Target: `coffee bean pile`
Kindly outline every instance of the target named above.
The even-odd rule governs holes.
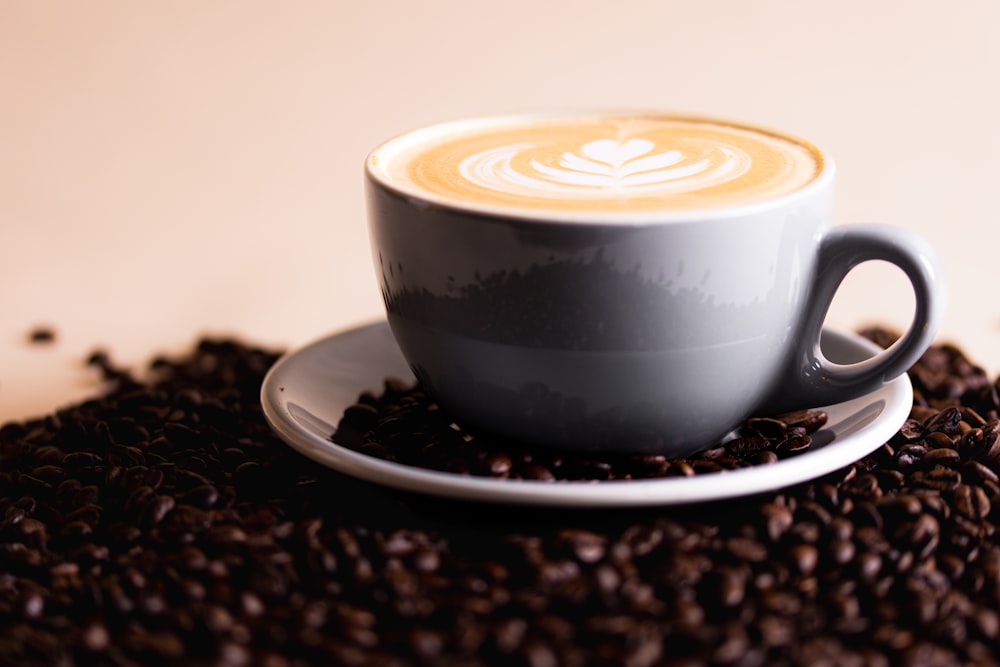
[[[662,454],[580,454],[528,446],[482,433],[472,433],[459,425],[429,397],[419,385],[407,385],[391,379],[386,381],[382,394],[367,393],[346,410],[333,439],[337,443],[364,454],[392,462],[438,471],[501,479],[522,479],[552,481],[599,481],[649,479],[705,474],[769,464],[808,451],[812,445],[812,435],[827,422],[827,414],[821,410],[806,410],[770,417],[749,418],[734,438],[689,458],[669,457]]]
[[[205,340],[185,357],[157,359],[141,382],[100,352],[90,359],[108,383],[103,395],[39,419],[0,427],[0,664],[25,665],[444,665],[899,665],[996,664],[1000,659],[1000,402],[996,384],[952,346],[932,347],[913,370],[915,405],[910,419],[891,440],[866,459],[807,483],[748,498],[698,506],[597,511],[504,507],[415,496],[352,480],[303,458],[272,435],[261,415],[258,387],[276,354],[231,341]],[[890,335],[875,330],[868,335],[882,343]]]

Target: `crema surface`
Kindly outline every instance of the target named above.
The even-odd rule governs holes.
[[[824,166],[821,153],[809,143],[791,137],[746,126],[707,119],[648,115],[632,115],[474,121],[431,127],[391,140],[373,153],[370,165],[387,183],[407,193],[447,203],[545,211],[642,212],[722,208],[768,200],[800,189],[815,179]]]

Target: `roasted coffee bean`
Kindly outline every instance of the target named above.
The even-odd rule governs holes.
[[[809,434],[814,433],[825,425],[828,420],[828,414],[822,410],[802,410],[794,412],[779,415],[775,418],[785,423],[789,427],[798,427],[802,428]]]
[[[560,532],[558,536],[564,543],[575,558],[584,563],[595,563],[604,558],[607,548],[607,536],[590,531],[578,529],[568,529]]]
[[[1000,433],[993,429],[988,430],[984,428],[982,435],[973,445],[972,454],[977,458],[987,461],[995,461],[1000,460]]]
[[[788,424],[780,418],[758,417],[752,417],[745,421],[744,426],[748,429],[758,434],[768,440],[779,439],[784,436],[788,428]]]
[[[919,464],[927,452],[927,447],[919,444],[912,444],[900,448],[896,453],[896,461],[898,466],[903,470],[907,469]]]
[[[985,491],[981,488],[963,484],[954,489],[954,506],[957,511],[964,516],[970,519],[977,520],[982,520],[989,516],[991,509],[991,502]]]
[[[730,455],[740,457],[748,457],[770,446],[771,442],[764,434],[756,436],[748,436],[736,438],[726,443],[726,450]],[[778,433],[777,437],[782,437],[783,433],[783,429]]]
[[[919,420],[910,418],[906,420],[899,430],[897,434],[894,438],[894,441],[900,441],[908,443],[913,442],[918,440],[926,434],[927,430]]]
[[[765,522],[765,526],[766,534],[772,542],[777,542],[792,525],[794,521],[794,517],[793,512],[786,507],[782,505],[771,502],[761,506],[759,510]]]
[[[216,504],[220,497],[218,489],[211,483],[196,485],[179,495],[180,499],[184,502],[203,509],[208,509],[212,507]]]
[[[779,460],[779,454],[774,451],[768,450],[762,450],[752,455],[748,461],[754,465],[766,465],[778,462]],[[697,474],[699,468],[693,464],[692,466]]]
[[[932,469],[925,471],[918,471],[912,474],[912,478],[914,483],[919,486],[943,492],[955,489],[962,482],[961,473],[953,469],[945,467],[941,465],[935,465]]]
[[[504,476],[508,475],[513,464],[509,456],[501,452],[489,454],[486,458],[486,466],[491,476]]]
[[[28,341],[33,344],[49,344],[55,342],[56,338],[56,333],[55,329],[47,325],[38,325],[30,330],[28,334]]]
[[[798,572],[804,575],[811,574],[816,568],[819,558],[819,553],[815,546],[803,543],[796,545],[790,549],[788,554],[791,559],[792,564],[797,568]]]
[[[766,560],[768,555],[766,547],[761,543],[754,539],[746,537],[732,537],[726,543],[726,547],[727,551],[740,561],[751,562],[762,562]]]
[[[552,471],[546,467],[532,462],[520,467],[520,474],[524,479],[544,481],[551,481],[557,479]]]
[[[961,457],[958,451],[949,447],[937,447],[939,448],[929,450],[922,458],[922,463],[927,464],[950,466],[956,465],[961,461]]]
[[[811,447],[812,441],[811,437],[803,433],[792,432],[791,428],[788,434],[779,442],[775,446],[775,450],[779,456],[786,456],[800,454],[806,451]]]
[[[955,406],[944,409],[926,420],[923,425],[926,430],[931,433],[938,432],[948,435],[954,435],[958,430],[958,426],[962,419],[961,411]]]
[[[969,460],[963,466],[963,470],[966,475],[984,482],[991,482],[995,484],[1000,482],[1000,475],[979,461],[975,460]]]

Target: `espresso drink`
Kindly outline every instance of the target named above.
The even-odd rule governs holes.
[[[587,114],[530,116],[457,121],[410,132],[380,145],[366,162],[366,192],[373,259],[392,333],[405,359],[434,403],[468,429],[569,451],[625,451],[685,456],[715,444],[752,412],[777,413],[838,403],[879,390],[906,370],[928,346],[939,321],[942,295],[935,256],[926,243],[902,230],[877,226],[831,226],[834,165],[812,144],[786,134],[737,122],[659,112]],[[821,354],[824,319],[842,279],[859,261],[884,260],[900,268],[912,283],[917,302],[913,324],[897,345],[863,363],[836,365]]]
[[[389,141],[373,154],[370,165],[387,183],[405,193],[441,203],[511,210],[565,212],[632,213],[715,209],[773,199],[797,190],[814,180],[823,168],[823,155],[808,142],[771,131],[709,118],[640,114],[494,119],[432,127]]]

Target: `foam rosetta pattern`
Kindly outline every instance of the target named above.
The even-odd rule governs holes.
[[[653,141],[643,138],[595,139],[551,159],[539,159],[532,157],[541,147],[522,144],[488,149],[462,160],[459,166],[462,177],[479,187],[518,196],[558,199],[581,197],[590,198],[622,197],[627,198],[636,195],[696,191],[712,185],[738,179],[748,171],[751,165],[751,157],[738,147],[710,146],[692,155],[676,149],[662,149]]]
[[[405,150],[388,151],[385,169],[391,181],[422,194],[452,202],[518,208],[559,210],[632,211],[708,209],[756,202],[793,192],[815,179],[822,168],[822,156],[808,143],[767,131],[711,120],[649,116],[615,116],[609,117],[553,118],[513,121],[436,134],[408,145]]]

